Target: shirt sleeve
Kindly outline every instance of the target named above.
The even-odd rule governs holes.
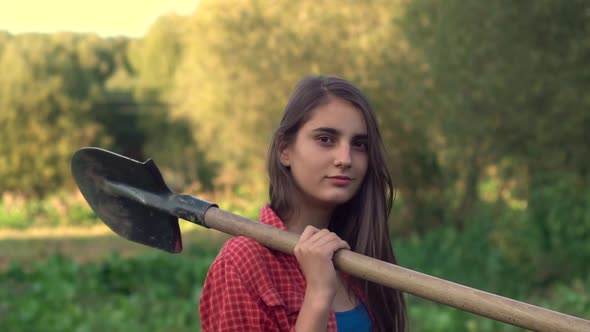
[[[236,268],[230,261],[222,260],[215,260],[208,273],[200,300],[201,327],[203,332],[242,331],[265,331],[272,332],[280,330],[261,298],[256,293],[254,287],[243,280]]]

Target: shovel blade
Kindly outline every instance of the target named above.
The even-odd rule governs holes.
[[[80,149],[74,153],[71,165],[73,177],[80,191],[90,206],[100,219],[115,233],[129,240],[173,253],[182,252],[182,241],[177,217],[165,212],[109,190],[109,183],[116,183],[121,184],[155,194],[165,199],[173,194],[167,186],[159,170],[151,158],[145,162],[140,162],[106,150],[92,147]]]

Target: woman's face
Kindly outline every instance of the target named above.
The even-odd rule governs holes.
[[[340,98],[330,97],[328,102],[319,106],[312,111],[310,119],[300,128],[293,143],[284,148],[281,152],[281,162],[284,166],[289,167],[298,191],[298,202],[323,207],[333,208],[350,200],[359,189],[366,173],[368,162],[366,123],[360,110],[350,103]]]

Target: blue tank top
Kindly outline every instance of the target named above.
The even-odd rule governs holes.
[[[364,304],[361,302],[353,309],[348,311],[340,312],[335,312],[337,327],[338,332],[368,332],[372,331],[372,322],[370,318],[369,314]]]

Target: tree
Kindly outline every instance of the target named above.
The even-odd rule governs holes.
[[[386,1],[366,3],[350,2],[331,3],[320,6],[311,1],[278,3],[270,5],[263,1],[230,2],[226,1],[203,1],[194,15],[189,19],[182,61],[178,68],[175,79],[175,89],[171,99],[173,115],[190,120],[195,138],[202,146],[208,159],[220,163],[225,186],[233,187],[239,181],[252,195],[264,193],[266,189],[264,162],[272,130],[276,127],[289,94],[298,80],[309,74],[336,74],[362,85],[369,85],[374,81],[370,74],[372,52],[392,44],[382,44],[384,27],[390,24],[391,14],[397,7]]]
[[[589,99],[586,95],[590,82],[588,63],[590,53],[589,22],[586,16],[590,6],[587,1],[498,1],[492,2],[419,0],[410,2],[403,25],[414,47],[420,50],[429,67],[434,86],[432,97],[435,102],[426,108],[439,128],[432,132],[444,137],[440,154],[445,170],[452,175],[449,180],[458,188],[463,188],[461,197],[457,202],[454,220],[460,224],[466,218],[466,209],[477,202],[478,183],[485,166],[499,167],[498,178],[506,177],[517,183],[516,190],[526,202],[527,220],[522,223],[509,223],[503,236],[514,240],[509,247],[515,252],[526,252],[521,262],[532,262],[547,281],[565,272],[579,269],[562,266],[564,243],[575,249],[587,241],[589,232],[585,209],[571,209],[585,199],[588,180],[588,133],[590,126]],[[588,251],[576,249],[580,261],[588,259]],[[514,169],[525,170],[516,174],[501,174]],[[565,226],[566,222],[577,225],[575,231]],[[530,241],[521,241],[524,235],[531,237]]]
[[[70,182],[69,169],[69,162],[71,155],[76,148],[96,142],[101,138],[101,128],[93,120],[91,112],[94,101],[99,97],[101,89],[100,83],[110,74],[111,64],[108,58],[108,51],[101,46],[99,38],[90,36],[86,39],[78,35],[68,34],[45,35],[25,34],[12,38],[5,46],[0,59],[0,129],[0,171],[3,175],[1,181],[0,191],[18,191],[25,194],[41,196]]]

